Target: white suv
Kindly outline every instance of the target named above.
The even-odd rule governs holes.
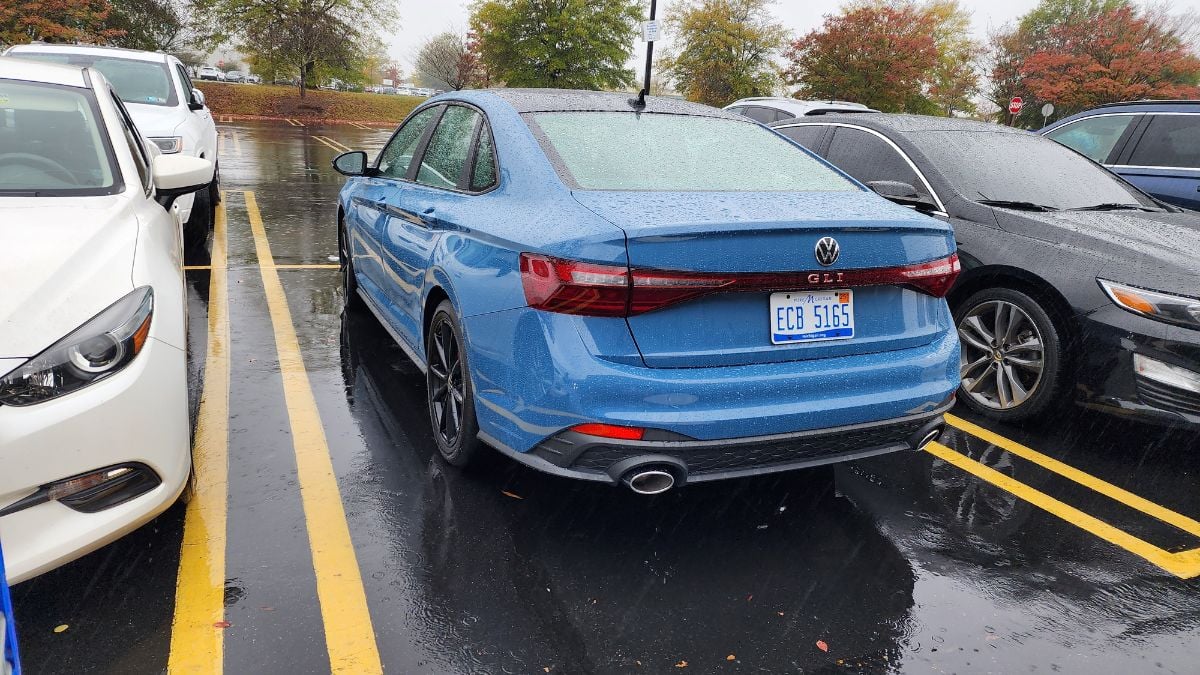
[[[213,118],[204,101],[203,93],[193,87],[186,66],[175,57],[164,53],[91,46],[36,43],[11,47],[4,55],[25,59],[94,68],[103,74],[124,102],[139,131],[164,154],[178,153],[208,159],[218,168],[208,189],[180,198],[177,202],[184,225],[184,234],[190,244],[202,244],[211,228],[216,204],[219,200],[219,169],[217,153],[217,134]]]
[[[831,113],[873,113],[878,111],[861,104],[847,101],[813,101],[779,97],[753,97],[740,99],[725,107],[724,110],[740,114],[763,124],[805,116],[810,116]]]

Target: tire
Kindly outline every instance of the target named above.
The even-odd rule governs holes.
[[[484,445],[477,437],[479,431],[474,408],[473,390],[466,351],[462,349],[462,329],[450,301],[444,300],[437,306],[429,327],[426,341],[427,367],[427,399],[432,433],[439,452],[445,461],[452,465],[465,468],[479,463]],[[456,428],[450,429],[452,420]]]
[[[1031,296],[1015,289],[996,287],[978,291],[954,309],[954,318],[962,346],[958,398],[972,410],[998,421],[1011,422],[1029,419],[1043,412],[1057,400],[1064,377],[1063,333],[1051,315]]]
[[[194,193],[194,200],[191,212],[187,221],[184,225],[184,235],[185,247],[195,249],[201,248],[205,245],[209,232],[212,230],[215,216],[215,204],[212,198],[212,189],[201,189]]]
[[[358,283],[353,264],[353,258],[350,252],[348,237],[344,224],[339,221],[338,234],[339,271],[344,297],[344,309],[354,308],[361,300],[358,294]]]

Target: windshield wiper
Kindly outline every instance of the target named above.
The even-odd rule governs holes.
[[[1107,211],[1130,210],[1146,211],[1155,212],[1160,211],[1160,209],[1148,207],[1140,204],[1122,203],[1103,203],[1094,205],[1069,209],[1071,211]]]
[[[989,199],[982,199],[976,201],[984,205],[1021,210],[1045,212],[1058,211],[1059,209],[1049,206],[1026,201],[995,200]]]

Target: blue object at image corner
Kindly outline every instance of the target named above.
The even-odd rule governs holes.
[[[3,628],[0,632],[0,640],[3,646],[0,650],[0,662],[5,667],[0,667],[0,675],[20,675],[21,671],[19,663],[13,608],[5,571],[3,559],[2,546],[0,546],[0,608],[3,614]]]

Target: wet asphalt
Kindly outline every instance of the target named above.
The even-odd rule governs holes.
[[[1200,554],[1200,527],[1168,523],[1129,492],[1194,523],[1200,516],[1197,438],[1181,431],[1147,427],[1073,408],[1048,424],[1015,429],[955,413],[1001,436],[999,440],[955,429],[942,440],[947,449],[992,470],[988,481],[927,453],[894,455],[818,470],[687,487],[656,498],[540,475],[498,456],[482,470],[464,474],[437,458],[425,413],[424,379],[365,309],[344,315],[336,261],[335,196],[343,180],[329,166],[340,145],[377,152],[390,129],[239,122],[223,124],[221,171],[227,216],[230,373],[225,617],[223,665],[228,673],[328,673],[330,620],[322,612],[271,318],[249,220],[246,192],[253,192],[276,265],[280,276],[340,492],[382,668],[389,673],[956,672],[1200,673]],[[185,511],[182,502],[128,538],[14,589],[24,666],[28,673],[152,673],[167,670]],[[187,252],[194,401],[203,387],[210,274],[207,250]],[[1171,571],[1096,534],[1085,518],[1056,516],[1030,501],[1040,493],[1196,566]],[[1017,443],[1092,478],[1011,450]],[[994,484],[1005,479],[1022,484],[1021,497]],[[1095,479],[1120,489],[1097,490]]]

